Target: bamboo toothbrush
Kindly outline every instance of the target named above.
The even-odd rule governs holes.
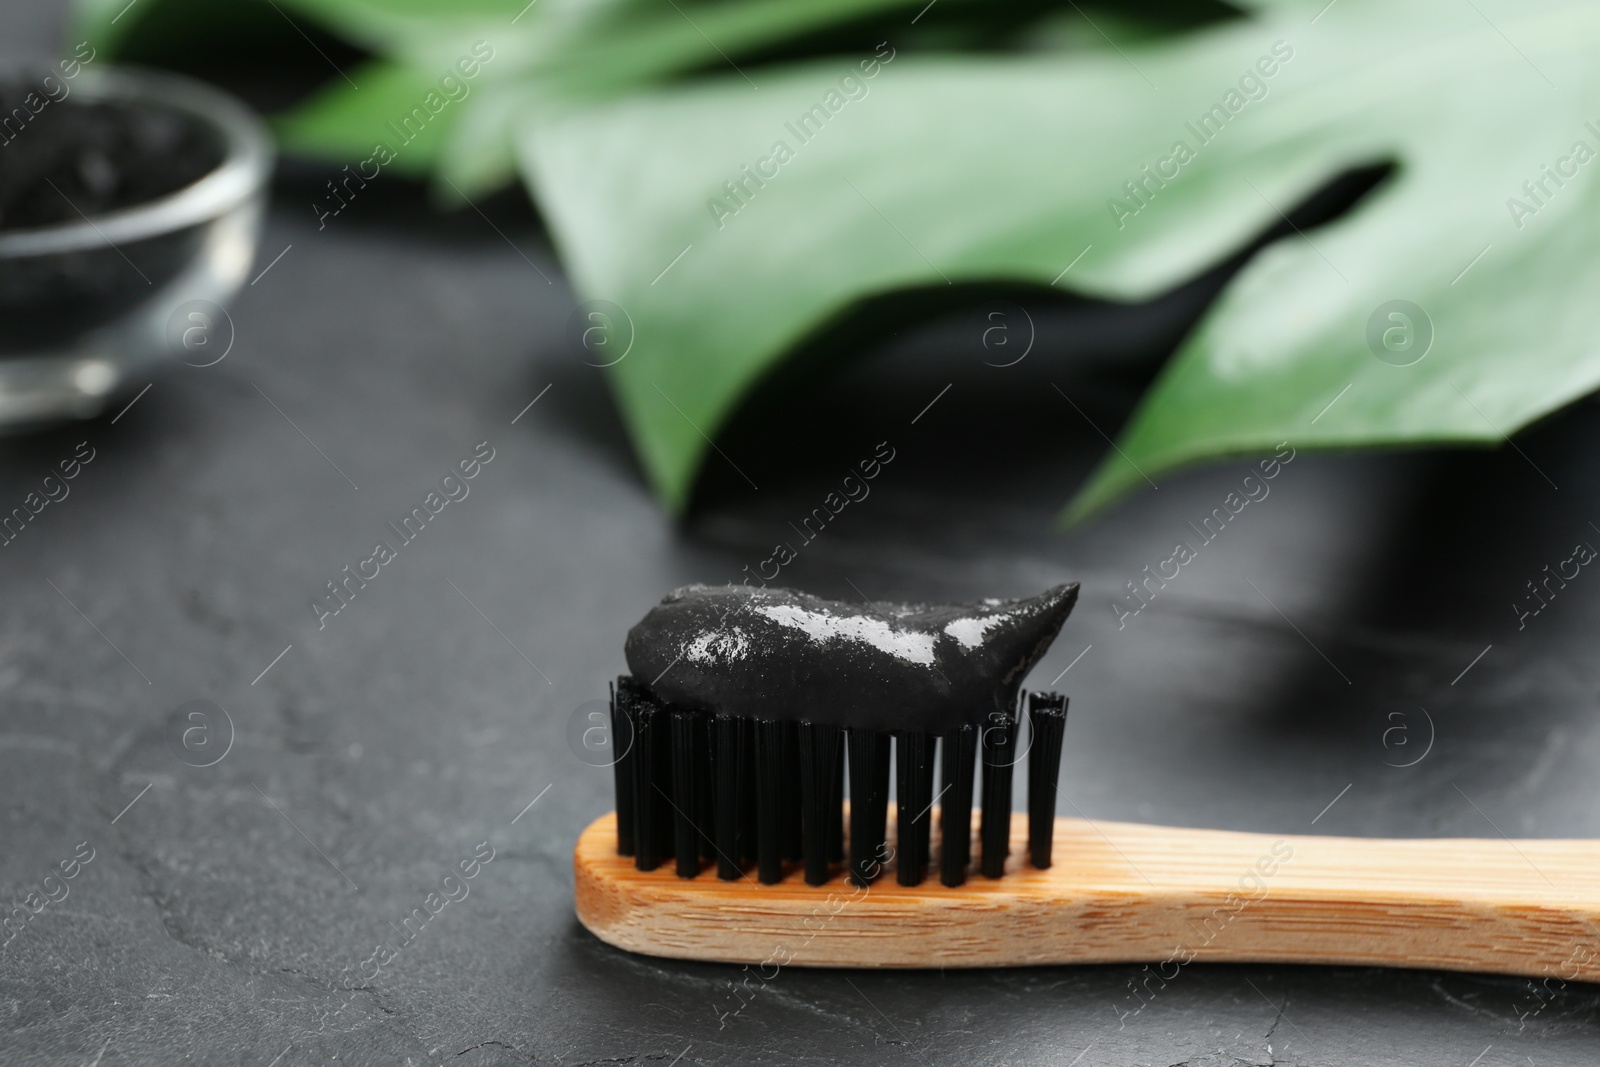
[[[629,666],[612,699],[618,813],[600,817],[582,833],[574,854],[577,916],[598,938],[623,949],[659,956],[762,965],[877,967],[963,967],[1125,962],[1154,964],[1159,975],[1195,960],[1380,965],[1600,980],[1600,841],[1383,840],[1166,828],[1055,817],[1058,770],[1068,702],[1055,694],[1020,694],[1021,677],[1040,659],[1073,605],[1077,587],[1066,585],[1035,598],[970,605],[853,607],[786,591],[692,587],[667,597],[628,636]],[[1011,813],[1012,768],[1027,762],[1027,812]],[[892,820],[887,805],[892,736],[898,794]],[[981,800],[981,826],[971,829],[975,785]],[[1018,746],[1021,719],[1029,719],[1028,748]],[[933,791],[936,750],[942,788]]]

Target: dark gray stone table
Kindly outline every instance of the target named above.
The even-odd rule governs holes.
[[[678,1063],[1508,1065],[1594,1064],[1600,1056],[1597,989],[1445,973],[1302,967],[1190,966],[1145,1003],[1131,993],[1136,966],[877,974],[786,969],[735,1017],[731,968],[630,957],[596,942],[572,918],[570,848],[579,829],[609,806],[609,776],[569,750],[567,719],[622,667],[622,633],[662,591],[690,580],[727,581],[768,556],[855,462],[885,440],[896,451],[866,500],[851,505],[784,570],[791,583],[839,597],[930,598],[1026,593],[1067,577],[1085,582],[1085,601],[1036,677],[1072,693],[1064,794],[1088,817],[1283,832],[1411,836],[1600,835],[1595,627],[1600,620],[1600,578],[1585,571],[1521,630],[1511,604],[1579,541],[1599,541],[1600,411],[1587,402],[1495,453],[1297,457],[1156,599],[1120,629],[1111,602],[1240,482],[1243,463],[1172,476],[1084,530],[1060,532],[1053,514],[1106,446],[1093,425],[1113,431],[1206,287],[1138,311],[1042,305],[1037,349],[1015,368],[984,365],[982,306],[900,332],[860,359],[763,398],[720,442],[759,490],[715,459],[691,520],[675,525],[646,492],[600,375],[573,356],[562,336],[574,300],[534,221],[516,196],[452,217],[431,216],[416,190],[394,182],[317,231],[314,176],[283,179],[256,269],[283,255],[236,303],[236,348],[220,365],[165,374],[122,415],[0,445],[0,511],[19,503],[85,441],[94,459],[0,556],[0,887],[9,910],[84,843],[94,858],[0,952],[0,1063],[323,1064]],[[472,485],[321,629],[310,604],[483,441],[494,454]],[[461,861],[492,849],[494,859],[371,980],[348,980]],[[8,51],[49,51],[54,18],[18,3],[0,15]],[[189,701],[211,701],[228,719],[188,720]]]

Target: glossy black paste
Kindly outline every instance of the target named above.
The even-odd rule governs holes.
[[[829,601],[789,589],[691,585],[669,594],[629,631],[625,656],[633,676],[665,701],[714,712],[768,720],[800,720],[889,731],[941,732],[1012,708],[1024,677],[1046,652],[1076,602],[1079,586],[1075,583],[1055,587],[1035,597],[949,605],[891,604],[862,605]]]

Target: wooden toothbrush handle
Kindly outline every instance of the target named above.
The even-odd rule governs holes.
[[[1011,858],[1001,880],[974,875],[959,889],[938,884],[936,856],[927,880],[915,888],[897,885],[893,865],[867,889],[852,888],[840,875],[822,887],[806,886],[796,871],[778,885],[719,881],[709,869],[692,881],[675,877],[670,864],[646,873],[615,853],[615,816],[606,815],[586,829],[574,850],[577,917],[601,939],[624,949],[654,955],[765,966],[964,967],[1120,962],[1147,963],[1160,982],[1191,961],[1319,963],[1433,968],[1600,981],[1600,842],[1585,840],[1432,839],[1400,840],[1257,834],[1057,819],[1052,868],[1039,871],[1023,864],[1026,816],[1013,820]]]

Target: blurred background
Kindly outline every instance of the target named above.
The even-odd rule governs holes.
[[[621,669],[624,632],[671,587],[761,576],[839,600],[960,600],[1083,582],[1081,605],[1031,682],[1070,694],[1062,813],[1172,825],[1344,835],[1590,837],[1598,833],[1592,580],[1597,419],[1589,310],[1593,13],[1565,4],[1311,2],[1216,4],[566,2],[0,3],[6,115],[0,115],[0,413],[13,431],[0,442],[0,886],[13,919],[0,952],[0,1014],[8,1063],[239,1063],[956,1062],[1070,1064],[1593,1063],[1600,998],[1583,984],[1379,969],[1191,966],[1148,1001],[1136,966],[878,975],[787,969],[734,1017],[733,968],[630,957],[598,943],[572,918],[570,850],[578,831],[611,806],[611,775],[572,735]],[[495,858],[373,977],[374,948],[482,842]],[[863,499],[828,505],[853,467],[891,454]],[[1151,598],[1142,582],[1183,544],[1194,557]],[[480,470],[460,499],[426,503],[466,460]],[[420,506],[430,520],[409,539],[395,529]]]

